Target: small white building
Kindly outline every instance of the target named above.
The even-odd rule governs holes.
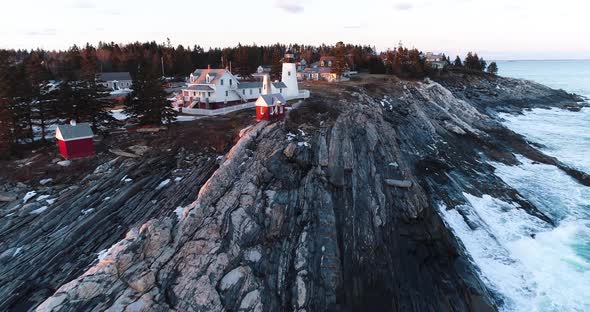
[[[132,80],[131,76],[129,72],[106,72],[102,73],[96,73],[96,83],[105,87],[109,90],[112,91],[125,90],[129,90],[132,86]]]

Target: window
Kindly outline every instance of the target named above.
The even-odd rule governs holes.
[[[227,98],[228,94],[228,91],[225,91],[225,95]]]
[[[208,97],[212,96],[211,95],[211,92],[208,92]]]
[[[261,87],[260,89],[259,87],[259,93],[263,92],[262,91]]]
[[[233,82],[233,81],[231,78],[229,81],[230,86],[232,86]]]
[[[251,96],[253,93],[252,89],[251,88],[249,92]]]
[[[282,89],[278,89],[280,90],[280,93],[282,93]]]
[[[220,81],[220,83],[223,87],[224,83],[224,80],[222,79]]]
[[[288,72],[288,76],[291,76],[291,72],[289,70]]]
[[[243,95],[245,95],[245,89],[242,90]]]

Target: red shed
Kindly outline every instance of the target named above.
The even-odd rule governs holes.
[[[89,123],[83,123],[77,124],[74,120],[68,125],[61,125],[56,128],[56,137],[58,141],[59,149],[60,154],[66,159],[86,157],[94,155],[95,151],[93,143],[93,133]]]
[[[281,94],[276,93],[274,94],[266,94],[260,95],[256,102],[256,115],[258,121],[262,120],[273,121],[278,120],[283,118],[285,113],[285,105],[286,101]]]

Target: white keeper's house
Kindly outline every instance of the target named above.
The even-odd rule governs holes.
[[[276,81],[272,83],[270,92],[264,93],[262,81],[254,81],[250,82],[240,81],[228,69],[198,69],[190,74],[187,85],[182,90],[176,101],[175,106],[179,107],[209,109],[215,109],[227,106],[249,102],[254,102],[260,95],[271,93],[281,94],[287,100],[299,98],[305,98],[309,97],[309,91],[305,90],[299,91],[293,54],[289,52],[286,53],[283,64],[282,81]]]

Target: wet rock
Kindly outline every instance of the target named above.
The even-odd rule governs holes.
[[[289,143],[285,149],[284,148],[283,154],[288,158],[293,158],[297,149],[297,145],[294,143]]]
[[[6,193],[0,193],[0,202],[10,202],[15,201],[17,200],[17,196],[16,194]]]
[[[409,188],[413,186],[413,182],[409,180],[401,180],[389,179],[385,179],[385,183],[390,186],[401,188]]]
[[[135,146],[130,146],[128,149],[132,152],[137,155],[142,156],[147,152],[151,149],[150,148],[144,145],[133,145]]]

